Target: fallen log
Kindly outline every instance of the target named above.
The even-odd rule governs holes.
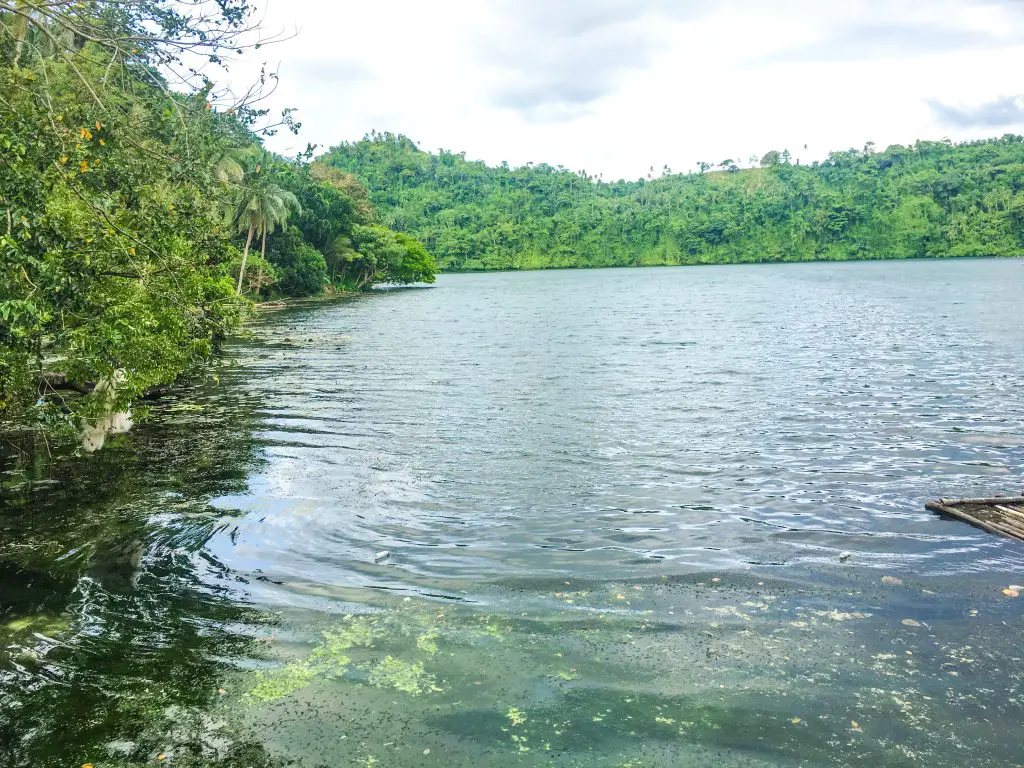
[[[44,372],[41,376],[38,386],[38,390],[40,395],[50,392],[67,391],[88,394],[92,393],[96,387],[96,382],[77,382],[68,378],[67,373],[57,372]],[[172,384],[161,384],[146,389],[141,395],[142,399],[153,399],[161,397],[169,393],[172,388]]]
[[[80,383],[69,379],[65,373],[57,372],[44,372],[41,376],[38,387],[40,394],[44,393],[49,390],[56,391],[62,390],[67,391],[74,391],[83,394],[90,394],[96,386],[95,382]]]

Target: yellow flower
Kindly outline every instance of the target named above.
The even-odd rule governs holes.
[[[88,165],[86,161],[81,161],[80,165],[80,169],[81,173],[86,173],[88,169]]]

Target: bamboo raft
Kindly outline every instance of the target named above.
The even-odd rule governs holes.
[[[992,498],[960,499],[940,499],[936,501],[930,501],[925,505],[927,510],[958,519],[993,533],[1024,541],[1024,497],[994,497]]]

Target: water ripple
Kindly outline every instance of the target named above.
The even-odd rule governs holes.
[[[227,563],[292,585],[417,585],[572,573],[581,578],[655,577],[669,563],[678,570],[741,569],[769,564],[812,569],[850,551],[856,569],[897,568],[934,576],[1020,569],[1022,547],[923,511],[925,498],[1018,491],[1024,450],[1024,404],[1019,385],[1019,351],[1024,348],[1024,326],[1015,322],[1024,275],[1017,261],[971,261],[445,276],[433,290],[393,291],[274,317],[235,351],[239,363],[232,384],[260,398],[265,463],[246,497],[229,499],[248,513],[231,542],[214,537],[209,546]],[[979,301],[948,302],[948,284]],[[392,553],[386,566],[373,565],[372,554],[384,548]]]

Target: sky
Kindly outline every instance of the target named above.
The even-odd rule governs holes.
[[[283,32],[289,39],[249,52],[228,74],[238,84],[252,78],[262,63],[279,73],[279,87],[266,104],[273,109],[292,106],[303,126],[298,138],[283,132],[268,141],[271,148],[290,155],[312,142],[322,150],[375,130],[406,134],[425,150],[449,149],[492,164],[550,163],[613,179],[635,179],[668,166],[674,172],[694,171],[697,163],[731,159],[746,165],[769,150],[787,150],[804,162],[825,158],[829,151],[949,138],[955,141],[1024,132],[1024,0],[431,0],[259,0],[267,32]]]

